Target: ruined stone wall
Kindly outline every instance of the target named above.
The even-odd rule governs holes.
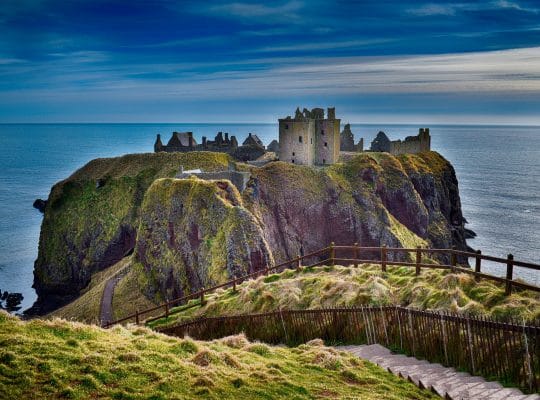
[[[316,120],[315,127],[316,144],[315,163],[320,165],[336,163],[339,159],[340,145],[340,119],[327,119],[323,120]]]
[[[279,143],[280,147],[279,156],[280,160],[302,165],[313,165],[315,157],[315,140],[314,136],[315,126],[315,121],[311,119],[279,119]]]
[[[401,140],[391,141],[390,144],[390,148],[389,152],[394,155],[403,154],[407,153],[410,154],[414,154],[426,151],[430,151],[430,136],[428,128],[420,128],[418,136],[411,136],[406,138],[402,142]]]

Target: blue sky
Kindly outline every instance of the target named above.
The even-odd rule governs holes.
[[[296,107],[336,106],[338,115],[352,123],[495,123],[540,124],[540,1],[517,0],[445,2],[397,1],[340,1],[298,0],[271,2],[172,1],[168,0],[136,1],[3,0],[0,9],[0,122],[273,122],[279,117],[292,113]]]

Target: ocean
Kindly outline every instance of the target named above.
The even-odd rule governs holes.
[[[164,142],[168,140],[172,131],[193,131],[199,143],[203,135],[212,139],[218,131],[228,132],[243,141],[249,132],[257,133],[266,145],[273,139],[277,139],[277,124],[198,124],[180,123],[172,124],[0,124],[0,290],[23,293],[23,309],[30,307],[37,297],[31,287],[33,279],[33,263],[37,256],[39,232],[42,216],[32,205],[36,198],[46,199],[53,184],[63,179],[92,159],[100,157],[111,157],[129,153],[152,152],[156,134],[161,132]],[[503,257],[511,252],[518,260],[540,263],[540,131],[540,127],[510,126],[462,126],[441,125],[429,127],[432,138],[432,149],[438,151],[454,165],[457,173],[464,215],[469,222],[467,226],[479,235],[468,242],[471,247],[482,250],[484,254]],[[379,130],[384,130],[392,140],[418,134],[418,125],[372,125],[350,124],[356,139],[363,136],[366,148]],[[540,272],[515,268],[515,274],[534,284],[540,285]],[[504,275],[504,266],[487,265],[486,270],[497,275]]]

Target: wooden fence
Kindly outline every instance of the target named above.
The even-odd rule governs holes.
[[[540,271],[540,265],[514,260],[511,253],[506,259],[481,254],[480,250],[474,253],[461,251],[454,249],[394,248],[384,246],[378,247],[361,247],[356,243],[351,246],[339,246],[332,243],[329,246],[305,255],[299,255],[295,258],[280,264],[262,269],[208,288],[204,288],[185,296],[171,300],[157,306],[136,313],[115,321],[102,321],[102,326],[106,328],[116,324],[130,321],[138,324],[142,321],[148,322],[169,316],[171,308],[185,303],[189,300],[200,298],[200,304],[205,304],[205,295],[221,288],[232,288],[236,291],[236,286],[244,281],[284,270],[288,268],[300,269],[304,266],[333,265],[337,263],[345,265],[353,265],[357,268],[360,263],[380,264],[383,272],[387,271],[388,266],[403,266],[414,267],[417,275],[421,274],[421,269],[448,269],[454,272],[461,272],[474,275],[476,280],[488,279],[504,283],[507,295],[511,294],[514,287],[540,292],[539,287],[512,279],[514,266],[532,269]],[[481,272],[482,259],[506,265],[506,277],[504,278]],[[450,260],[450,264],[440,264],[432,262],[428,257],[435,255],[444,256]],[[462,259],[474,259],[474,269],[457,264],[458,256]],[[154,313],[159,310],[163,310],[161,315],[149,319],[145,318],[148,314]]]
[[[478,375],[508,383],[528,392],[538,391],[540,387],[540,325],[527,325],[516,322],[504,323],[481,318],[471,318],[445,313],[429,312],[394,306],[303,310],[283,310],[257,314],[203,318],[172,327],[157,329],[164,333],[180,337],[189,336],[196,339],[209,340],[243,332],[251,340],[259,340],[267,343],[295,345],[320,337],[328,344],[381,344],[391,349]]]

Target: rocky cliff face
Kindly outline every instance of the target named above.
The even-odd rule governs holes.
[[[160,179],[154,182],[148,190],[143,203],[135,254],[136,266],[142,266],[141,275],[146,283],[142,289],[149,298],[157,300],[177,298],[204,287],[208,287],[227,280],[233,277],[238,277],[273,265],[273,258],[260,226],[251,213],[244,208],[239,192],[229,181],[204,181],[197,178],[189,179]]]
[[[53,186],[44,210],[44,217],[41,228],[38,257],[34,267],[34,286],[39,298],[29,313],[42,314],[52,310],[78,296],[80,290],[87,286],[93,273],[113,265],[134,248],[139,221],[141,204],[147,189],[156,178],[175,176],[182,164],[185,169],[200,168],[210,171],[225,170],[231,160],[226,154],[193,152],[195,153],[168,153],[128,155],[116,158],[93,160],[68,178]]]
[[[385,244],[391,247],[407,247],[426,246],[444,248],[456,247],[465,250],[464,228],[456,176],[453,167],[445,159],[435,152],[414,155],[404,155],[396,158],[386,153],[362,153],[348,162],[317,169],[278,162],[269,164],[263,168],[251,169],[252,181],[244,194],[245,202],[261,223],[265,237],[277,262],[314,251],[332,242],[339,244],[358,243],[363,246],[378,246]]]
[[[241,195],[228,181],[215,181],[160,179],[174,176],[180,166],[215,171],[227,169],[233,161],[224,153],[163,153],[125,156],[119,158],[94,160],[70,177],[54,186],[47,202],[40,238],[39,254],[35,264],[35,286],[39,297],[33,312],[45,312],[74,297],[87,285],[93,273],[111,265],[134,248],[134,266],[137,270],[142,291],[153,300],[175,297],[265,266],[316,250],[332,241],[341,244],[359,243],[365,246],[385,244],[400,247],[429,246],[467,248],[456,177],[452,166],[436,152],[394,157],[384,153],[361,153],[347,162],[322,168],[313,168],[277,162],[258,168],[239,163],[235,166],[251,173],[250,183]]]

